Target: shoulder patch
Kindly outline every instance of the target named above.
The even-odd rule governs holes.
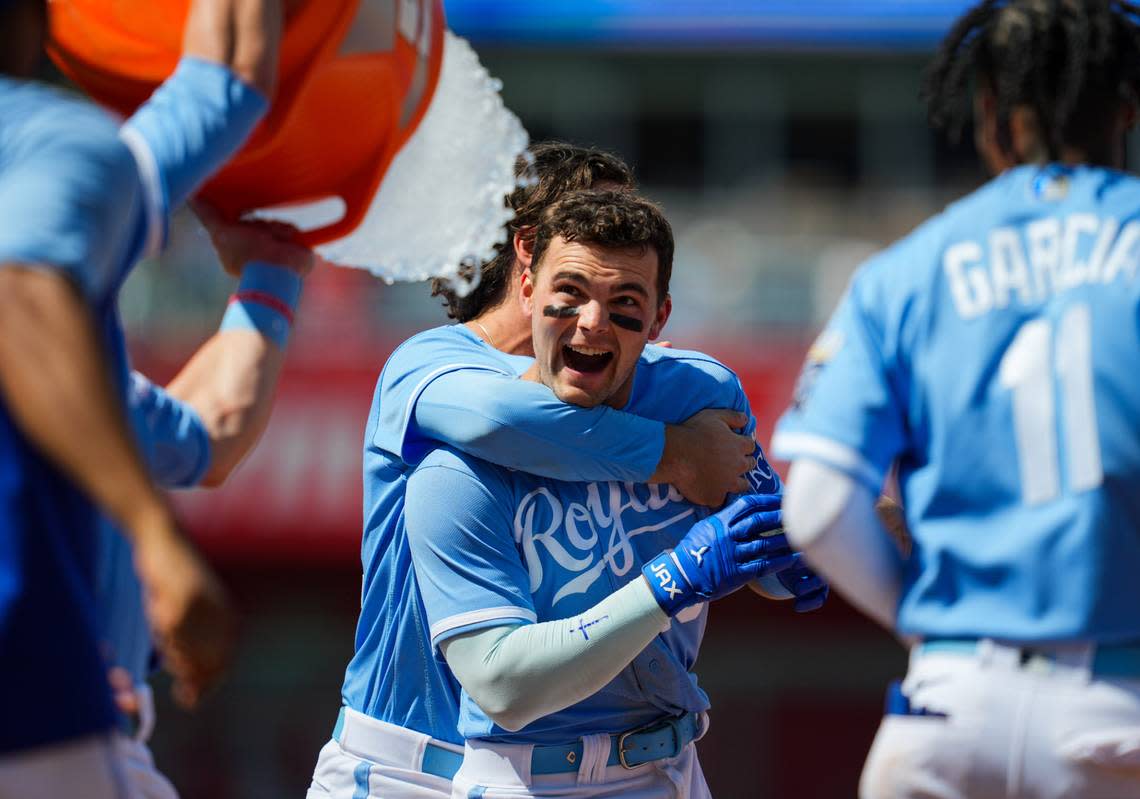
[[[799,410],[810,396],[819,373],[826,364],[835,357],[844,345],[844,333],[836,327],[829,327],[823,331],[810,348],[795,387],[792,405],[793,409]]]

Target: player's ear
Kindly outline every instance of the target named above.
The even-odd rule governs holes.
[[[519,291],[520,301],[524,313],[529,319],[533,314],[534,277],[529,267],[521,271]]]
[[[1016,165],[1010,155],[1002,145],[1002,137],[999,132],[1000,122],[997,111],[997,98],[992,88],[984,81],[980,81],[974,95],[974,141],[976,150],[991,174],[999,174],[1011,166]]]
[[[667,295],[664,300],[657,309],[654,320],[650,327],[649,334],[649,340],[652,341],[658,338],[671,313],[671,296]]]
[[[513,243],[514,253],[516,260],[524,270],[528,269],[532,266],[535,240],[533,227],[527,227],[515,232],[513,236]]]

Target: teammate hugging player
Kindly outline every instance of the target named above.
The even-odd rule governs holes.
[[[447,300],[449,315],[465,323],[424,331],[401,345],[387,362],[377,384],[364,447],[364,511],[362,604],[354,656],[346,671],[342,708],[331,739],[319,754],[309,798],[371,796],[400,799],[450,796],[452,778],[461,762],[463,738],[459,733],[459,693],[454,677],[431,653],[429,629],[412,565],[405,526],[405,492],[409,473],[431,448],[443,443],[493,463],[561,480],[669,482],[691,501],[718,507],[727,493],[749,491],[748,475],[760,458],[747,408],[702,411],[681,424],[668,424],[608,407],[582,408],[564,404],[545,386],[517,379],[531,364],[532,345],[530,320],[523,312],[516,288],[533,255],[534,229],[549,207],[571,190],[595,187],[624,188],[633,184],[629,167],[608,153],[561,143],[544,143],[531,148],[537,182],[517,190],[508,200],[516,215],[508,229],[508,243],[493,261],[484,265],[482,282],[463,298],[438,283],[434,289]],[[805,611],[821,601],[825,593],[806,570],[784,572]],[[737,378],[723,368],[718,378],[735,386]],[[769,477],[757,470],[757,485],[772,484]],[[709,406],[727,391],[710,391]],[[520,176],[529,168],[520,160]]]
[[[902,690],[894,693],[862,776],[861,797],[985,798],[992,797],[1119,799],[1140,796],[1140,447],[1140,327],[1140,181],[1122,173],[1125,135],[1136,119],[1140,72],[1140,8],[1117,0],[1012,0],[982,3],[967,13],[943,42],[924,89],[934,122],[960,131],[973,107],[976,144],[995,179],[860,268],[816,350],[825,353],[778,429],[774,450],[792,461],[785,505],[788,534],[849,598],[881,623],[917,640]],[[896,462],[914,550],[905,564],[872,513],[873,497],[892,462]]]
[[[778,479],[761,458],[753,474],[767,495],[747,495],[713,516],[666,485],[562,482],[503,468],[448,448],[438,448],[425,457],[407,482],[407,534],[434,646],[439,648],[463,689],[459,725],[468,745],[451,796],[705,796],[708,792],[691,743],[704,732],[707,698],[690,672],[706,622],[706,601],[725,595],[760,574],[799,567],[780,536],[762,537],[779,525]],[[525,377],[548,386],[560,400],[588,407],[605,405],[672,423],[710,405],[742,409],[747,406],[740,384],[724,366],[701,354],[644,346],[659,333],[670,312],[671,231],[656,207],[625,192],[570,194],[550,210],[537,227],[531,269],[520,290],[532,322],[535,362]],[[816,582],[816,601],[825,590]]]

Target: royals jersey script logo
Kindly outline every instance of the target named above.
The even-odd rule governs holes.
[[[535,593],[544,582],[544,561],[539,548],[570,577],[553,595],[552,605],[568,596],[586,593],[608,567],[616,577],[622,577],[645,562],[634,550],[633,540],[643,534],[666,530],[682,522],[687,522],[676,530],[678,539],[696,518],[694,509],[673,486],[608,482],[586,484],[584,502],[568,500],[568,495],[559,496],[546,487],[535,488],[524,496],[516,511],[514,523],[515,541],[521,545],[530,578],[530,591]]]
[[[548,566],[559,571],[556,580],[566,579],[552,595],[552,606],[567,597],[587,593],[608,568],[618,579],[639,568],[663,549],[672,547],[704,513],[700,513],[673,486],[662,484],[650,485],[612,482],[573,484],[573,490],[556,493],[545,486],[530,490],[519,503],[514,518],[514,536],[522,551],[530,578],[530,590],[533,595],[542,585]],[[756,466],[746,476],[753,491],[760,493],[779,491],[778,479],[757,448]],[[635,540],[648,533],[668,533],[668,542],[656,538],[639,552]]]

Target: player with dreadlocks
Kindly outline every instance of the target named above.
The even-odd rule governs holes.
[[[861,267],[813,354],[791,410],[782,418],[773,444],[777,456],[793,461],[783,504],[788,538],[851,602],[913,643],[907,678],[895,689],[863,774],[861,797],[1118,799],[1140,796],[1140,470],[1140,329],[1140,180],[1123,173],[1125,135],[1136,119],[1140,79],[1140,8],[1117,0],[1007,0],[981,3],[963,17],[942,45],[923,86],[933,123],[958,134],[972,117],[978,151],[997,177]],[[875,518],[873,504],[884,474],[896,462],[913,548],[904,559]]]
[[[1140,81],[1140,32],[1137,27],[1138,6],[1116,0],[988,0],[964,16],[946,38],[928,72],[923,90],[932,123],[957,138],[971,115],[971,82],[977,87],[972,99],[980,111],[977,148],[995,174],[1017,163],[1060,161],[1122,167],[1124,158],[1123,121],[1130,120]]]

